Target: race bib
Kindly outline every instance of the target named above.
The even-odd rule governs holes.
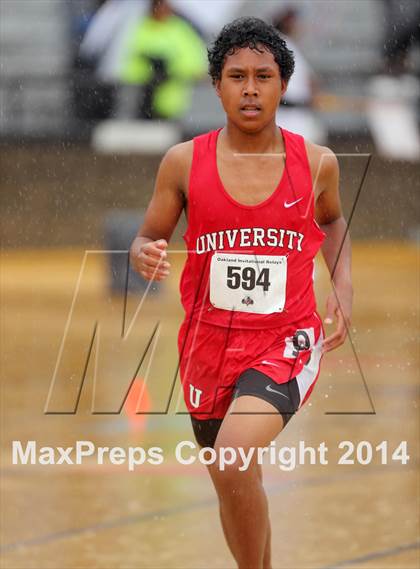
[[[215,252],[212,258],[210,269],[210,302],[215,308],[261,314],[269,314],[283,311],[285,302],[287,271],[287,258],[283,256],[257,255],[249,254],[221,253]]]

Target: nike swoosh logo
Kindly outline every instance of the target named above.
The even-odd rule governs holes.
[[[285,208],[289,208],[301,201],[304,198],[302,197],[294,201],[289,203],[286,201],[284,202],[284,206]]]
[[[267,385],[265,389],[270,392],[274,393],[279,394],[288,399],[289,401],[289,398],[285,395],[282,393],[278,391],[273,389],[270,385]]]
[[[263,360],[261,363],[265,365],[271,365],[277,367],[282,367],[277,364],[273,362],[267,360]]]

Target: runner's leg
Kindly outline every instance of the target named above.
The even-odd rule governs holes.
[[[233,540],[233,536],[228,533],[228,528],[224,519],[225,515],[221,505],[219,507],[219,512],[221,520],[222,527],[227,543],[232,554],[236,560],[239,553],[238,547]],[[269,524],[263,559],[263,569],[271,569],[271,529]],[[215,465],[209,465],[208,467],[209,473],[216,487],[216,483],[213,479],[213,470],[218,467]],[[258,465],[259,479],[262,484],[262,467]]]
[[[256,568],[269,567],[270,559],[269,541],[270,529],[267,499],[263,488],[261,469],[257,463],[255,455],[247,471],[240,471],[241,461],[225,466],[224,472],[215,467],[211,469],[211,475],[219,498],[222,523],[228,544],[240,568]],[[216,452],[222,447],[243,448],[246,453],[251,447],[255,448],[268,446],[271,441],[276,438],[283,427],[283,418],[274,407],[266,401],[252,396],[241,396],[233,402],[223,422],[216,440],[215,446]]]

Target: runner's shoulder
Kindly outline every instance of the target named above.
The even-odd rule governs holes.
[[[170,147],[164,156],[161,163],[161,168],[167,171],[176,182],[177,187],[186,192],[188,184],[189,174],[191,167],[193,155],[193,140],[187,140],[189,141],[182,142]]]
[[[170,147],[163,158],[162,163],[165,162],[169,166],[174,166],[182,169],[186,167],[190,167],[192,159],[193,153],[193,140],[187,140],[189,141],[182,142]]]
[[[324,179],[337,174],[339,169],[338,159],[336,155],[329,147],[316,144],[305,139],[305,145],[312,175],[313,181]]]

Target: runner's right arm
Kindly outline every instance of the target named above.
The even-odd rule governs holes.
[[[146,212],[144,221],[130,248],[130,258],[133,268],[146,279],[160,281],[167,277],[169,273],[170,265],[167,260],[167,250],[168,243],[186,203],[185,190],[185,171],[189,150],[189,143],[181,143],[171,148],[162,159],[157,176],[153,195]]]

